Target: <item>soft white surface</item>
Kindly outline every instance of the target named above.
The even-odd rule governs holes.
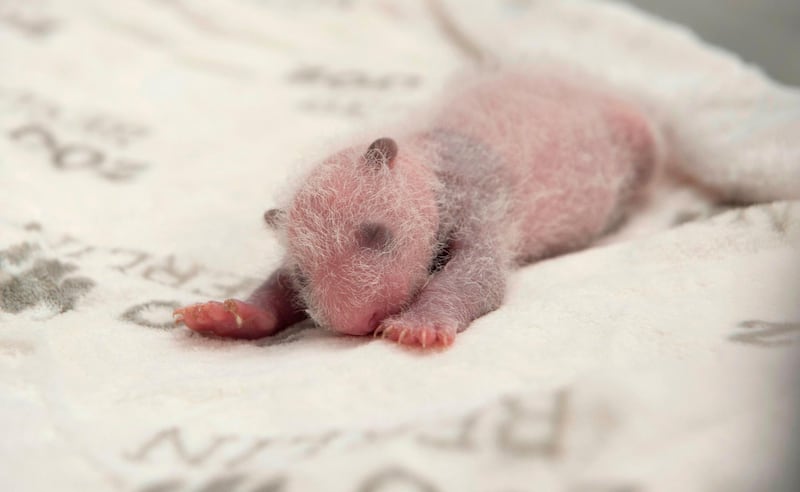
[[[686,185],[664,185],[645,209],[599,247],[530,266],[514,274],[505,307],[475,322],[447,352],[421,355],[379,340],[341,337],[304,325],[259,343],[209,340],[170,325],[172,305],[245,294],[277,261],[281,252],[259,221],[299,164],[320,154],[341,133],[399,115],[434,93],[449,74],[471,62],[436,23],[426,2],[219,1],[85,2],[21,2],[0,15],[0,365],[0,488],[7,490],[265,491],[548,490],[575,492],[717,490],[790,490],[779,481],[796,416],[800,341],[800,202],[790,200],[723,212]],[[800,96],[679,29],[613,4],[574,2],[446,2],[444,7],[472,41],[500,58],[530,60],[541,54],[567,59],[648,97],[670,121],[689,163],[687,171],[734,198],[795,199],[800,191]],[[108,179],[130,162],[140,165],[130,179]],[[47,260],[75,266],[62,274]],[[31,293],[34,305],[22,305],[21,291]],[[673,229],[677,219],[696,218]]]

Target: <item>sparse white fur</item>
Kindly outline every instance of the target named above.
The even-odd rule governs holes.
[[[507,272],[516,265],[583,246],[617,221],[634,195],[646,185],[664,155],[658,129],[639,109],[599,82],[549,66],[508,69],[479,73],[449,90],[447,96],[411,123],[358,139],[313,168],[286,206],[287,213],[280,234],[288,252],[285,268],[293,278],[304,308],[319,323],[341,331],[365,323],[371,310],[381,314],[383,321],[404,326],[403,333],[415,326],[428,324],[453,332],[464,328],[472,319],[497,307],[502,300]],[[394,138],[400,148],[395,165],[365,166],[364,154],[370,141],[384,135]],[[359,246],[355,232],[361,223],[385,223],[392,233],[389,248],[377,251]],[[442,270],[429,274],[432,259],[446,247],[456,253]]]

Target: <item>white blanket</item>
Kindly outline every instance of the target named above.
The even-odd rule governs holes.
[[[225,491],[563,491],[568,492],[794,490],[790,474],[800,381],[800,137],[800,92],[779,86],[731,55],[704,44],[682,29],[616,4],[575,2],[449,1],[75,1],[42,1],[0,3],[0,407],[0,491],[127,490],[140,492]],[[421,354],[381,340],[339,336],[303,323],[273,338],[254,342],[213,340],[172,325],[171,309],[195,301],[245,296],[279,261],[280,249],[260,221],[301,162],[309,161],[344,132],[395,117],[432,94],[477,51],[508,60],[556,57],[580,65],[653,100],[670,121],[684,156],[683,172],[719,190],[727,198],[776,202],[744,208],[716,207],[708,197],[684,182],[663,183],[648,206],[595,248],[532,265],[513,275],[504,307],[478,320],[445,352]]]

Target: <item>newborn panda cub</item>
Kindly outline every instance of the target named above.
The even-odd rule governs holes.
[[[585,246],[619,220],[636,195],[649,183],[661,159],[657,129],[640,108],[594,81],[550,71],[527,68],[480,74],[453,89],[411,125],[388,136],[349,146],[319,163],[310,173],[285,208],[267,211],[265,221],[278,232],[287,252],[281,267],[244,301],[207,302],[176,309],[175,319],[195,331],[226,337],[253,339],[268,336],[309,316],[320,326],[349,335],[377,334],[399,343],[426,348],[448,346],[473,320],[501,306],[508,272],[519,265]]]

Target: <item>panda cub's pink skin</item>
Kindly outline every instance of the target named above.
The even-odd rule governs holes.
[[[265,337],[309,316],[318,324],[341,333],[356,335],[379,334],[398,343],[423,347],[448,346],[473,320],[501,306],[509,270],[524,263],[583,247],[619,219],[632,199],[651,179],[660,159],[656,129],[641,110],[591,81],[550,71],[518,69],[480,75],[458,87],[411,129],[352,145],[324,160],[312,171],[286,208],[265,213],[266,222],[278,231],[287,251],[285,262],[245,301],[209,302],[177,309],[175,318],[197,332],[247,339]]]

